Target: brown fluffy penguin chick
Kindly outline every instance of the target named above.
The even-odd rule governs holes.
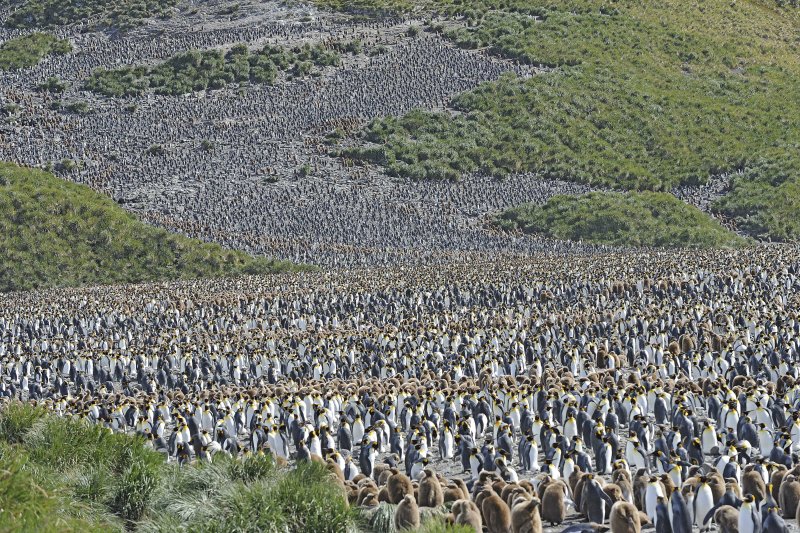
[[[463,498],[470,501],[470,493],[468,488],[465,482],[461,479],[455,479],[450,482],[460,488],[463,494]]]
[[[464,495],[461,489],[457,486],[451,482],[447,486],[443,491],[443,498],[445,503],[450,502],[455,502],[461,499],[464,499]]]
[[[376,486],[370,485],[366,485],[359,490],[358,496],[356,502],[356,506],[361,506],[368,495],[373,494],[377,498],[379,491]]]
[[[329,458],[325,461],[326,469],[342,483],[345,481],[344,475],[341,469],[337,463],[333,459]]]
[[[742,493],[738,483],[734,480],[731,482],[727,482],[726,485],[726,492],[730,491],[731,492],[739,498],[741,499],[742,497]]]
[[[527,501],[533,498],[524,488],[518,487],[508,495],[508,497],[506,501],[509,506],[509,508],[513,510],[513,507],[518,503],[523,501]]]
[[[500,497],[511,507],[510,499],[509,497],[512,492],[520,486],[515,483],[510,483],[505,485],[499,493]]]
[[[564,520],[566,516],[566,505],[565,501],[566,491],[566,487],[561,481],[554,481],[547,486],[542,497],[541,504],[542,520],[552,525],[560,525]]]
[[[788,473],[788,471],[784,465],[780,465],[772,474],[770,479],[770,483],[772,487],[772,495],[776,502],[779,502],[779,496],[780,486],[782,483],[783,479]]]
[[[760,473],[754,470],[743,473],[741,488],[743,494],[752,494],[758,501],[763,502],[766,496],[767,488],[762,476]]]
[[[613,504],[619,501],[626,501],[621,488],[617,484],[613,483],[609,483],[603,486],[603,491],[608,495],[612,502],[612,505],[605,507],[605,517],[607,520],[610,516],[611,508]]]
[[[725,480],[719,472],[715,470],[709,476],[709,486],[712,492],[713,500],[714,505],[716,505],[725,493],[726,488],[726,484]]]
[[[379,501],[374,494],[371,493],[366,496],[362,502],[362,507],[369,508],[373,508],[379,506]]]
[[[738,533],[738,522],[739,512],[734,507],[727,505],[723,505],[717,509],[714,515],[714,521],[719,528],[721,533]]]
[[[392,468],[387,464],[375,464],[372,473],[373,478],[380,486],[381,482],[381,477],[384,472]]]
[[[625,500],[629,501],[633,499],[633,489],[631,481],[627,478],[623,477],[614,482],[620,489]]]
[[[347,485],[347,494],[348,504],[351,506],[357,503],[358,495],[359,495],[359,491],[356,487],[352,485]]]
[[[610,517],[610,525],[611,533],[640,533],[641,527],[639,512],[633,504],[625,501],[615,503],[612,507]]]
[[[603,486],[603,491],[611,498],[612,502],[623,501],[625,500],[624,495],[621,488],[615,483],[609,483]]]
[[[454,523],[457,525],[465,525],[474,528],[476,533],[481,533],[483,527],[481,513],[476,504],[469,500],[463,499],[455,502],[452,507],[451,511],[454,516]]]
[[[390,468],[382,471],[378,477],[377,482],[379,486],[384,486],[390,477],[395,474],[399,472],[399,470],[395,468]]]
[[[798,527],[800,527],[800,503],[795,511],[795,515],[797,522]]]
[[[533,483],[529,480],[525,479],[518,482],[518,485],[523,488],[527,491],[529,495],[533,496],[536,492],[536,490],[533,485]]]
[[[399,504],[406,495],[414,493],[413,485],[410,479],[403,472],[399,472],[389,477],[387,481],[386,487],[388,491],[390,504]]]
[[[780,487],[778,503],[783,512],[783,518],[794,518],[797,509],[800,502],[800,482],[794,475],[790,474],[784,477]]]
[[[489,533],[508,533],[511,527],[511,514],[510,510],[506,504],[494,490],[488,489],[489,494],[482,500],[481,509],[484,524],[486,525]]]
[[[633,489],[634,503],[639,510],[644,510],[644,505],[642,501],[642,497],[645,493],[646,488],[650,477],[644,469],[640,469],[638,470],[633,482]]]
[[[674,491],[675,485],[671,477],[667,474],[662,474],[659,479],[663,487],[664,494],[670,494]]]
[[[576,485],[581,476],[582,472],[579,466],[575,466],[574,470],[570,475],[567,481],[569,485],[571,491],[574,495],[575,491]]]
[[[511,514],[512,528],[513,533],[542,533],[542,523],[540,513],[540,506],[541,502],[537,499],[530,499],[532,500],[522,501],[513,507]]]
[[[420,513],[416,502],[411,494],[406,494],[395,510],[394,520],[395,528],[398,530],[409,529],[417,529],[420,525]]]
[[[424,476],[419,485],[419,506],[435,508],[441,506],[444,502],[443,491],[439,480],[432,469],[426,468],[424,471]]]

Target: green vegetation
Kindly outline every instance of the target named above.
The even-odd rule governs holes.
[[[748,0],[736,2],[625,2],[525,0],[427,0],[416,5],[456,19],[433,28],[464,48],[486,48],[490,53],[550,69],[526,79],[508,75],[453,98],[455,114],[414,111],[401,118],[376,119],[364,134],[365,145],[343,152],[345,156],[366,159],[385,166],[389,173],[417,179],[457,179],[464,173],[479,172],[502,177],[520,171],[539,172],[542,176],[637,190],[668,190],[678,184],[701,184],[714,174],[740,169],[774,167],[785,173],[796,167],[799,154],[795,145],[800,135],[800,43],[800,10],[776,7],[773,0]],[[375,12],[412,9],[404,1],[374,0],[367,2]],[[781,217],[781,211],[764,202],[766,220]],[[344,8],[335,0],[319,0],[324,6]]]
[[[364,15],[372,17],[376,17],[386,15],[394,15],[427,9],[431,7],[429,1],[411,0],[315,0],[315,3],[321,7],[345,12],[356,15]]]
[[[67,102],[63,107],[64,110],[77,115],[87,115],[92,112],[92,108],[87,103],[82,100],[77,100],[73,102]]]
[[[252,52],[243,44],[236,45],[224,54],[222,50],[190,51],[177,55],[154,67],[125,67],[112,70],[96,69],[85,84],[85,89],[108,96],[136,96],[151,90],[158,94],[178,95],[211,89],[220,89],[232,83],[273,84],[279,71],[287,72],[293,76],[309,75],[314,66],[340,65],[340,57],[338,53],[319,44],[313,46],[307,43],[303,46],[289,49],[283,47],[266,45],[263,49]]]
[[[368,533],[397,533],[394,522],[394,517],[397,505],[381,501],[377,507],[361,509],[359,517],[359,529]],[[474,528],[461,525],[448,525],[445,520],[445,516],[450,510],[450,503],[437,508],[420,507],[421,527],[415,531],[419,533],[467,533],[474,532]]]
[[[739,228],[759,238],[786,241],[800,240],[800,161],[796,158],[792,160],[792,166],[784,165],[777,160],[767,158],[748,166],[741,175],[735,176],[732,181],[732,191],[714,204],[713,209],[735,220]]]
[[[8,40],[0,44],[0,70],[13,70],[31,67],[37,64],[45,57],[49,55],[62,55],[72,51],[72,47],[69,41],[60,39],[46,33],[33,33],[27,35]]]
[[[41,92],[47,92],[59,94],[64,92],[68,88],[68,84],[57,77],[50,77],[42,83],[37,86],[37,89]]]
[[[356,519],[348,505],[342,488],[334,482],[324,465],[306,464],[292,470],[278,468],[270,456],[256,455],[235,461],[219,453],[212,463],[204,462],[182,467],[165,463],[164,456],[146,446],[141,438],[117,434],[79,419],[54,417],[36,408],[10,403],[0,414],[0,530],[57,532],[76,531],[308,531],[331,532],[346,531]]]
[[[8,102],[0,108],[5,116],[9,118],[16,116],[20,110],[20,106],[12,102]]]
[[[177,0],[0,0],[0,6],[4,7],[10,5],[13,9],[5,24],[9,28],[53,28],[59,26],[81,23],[87,24],[90,29],[110,29],[127,30],[139,24],[145,19],[155,16],[168,16],[170,9],[177,4]]]
[[[628,193],[594,192],[579,196],[556,195],[542,206],[526,204],[506,211],[498,217],[498,224],[507,229],[519,229],[526,233],[537,233],[563,240],[584,241],[602,244],[634,246],[727,247],[743,245],[746,241],[725,229],[717,222],[696,208],[682,202],[670,194],[653,192]]]
[[[142,281],[271,273],[299,268],[288,263],[271,261],[181,236],[142,223],[111,200],[83,186],[67,182],[43,171],[22,168],[8,164],[0,164],[0,243],[4,256],[0,266],[0,291],[23,290],[46,287],[138,282]]]

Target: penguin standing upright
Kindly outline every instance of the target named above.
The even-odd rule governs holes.
[[[714,506],[713,493],[709,484],[709,479],[705,476],[701,476],[700,481],[696,488],[693,504],[693,511],[694,525],[703,528],[702,520]]]
[[[655,523],[656,533],[673,533],[670,520],[668,508],[666,502],[666,498],[662,496],[657,496],[654,525]]]
[[[670,517],[672,533],[692,533],[692,518],[685,499],[677,485],[670,496],[669,505],[670,503]]]
[[[604,522],[607,508],[610,509],[614,503],[608,495],[602,488],[596,478],[591,474],[587,474],[585,482],[583,486],[583,493],[581,499],[582,512],[586,515],[590,522],[601,524]]]
[[[662,482],[655,476],[649,478],[645,491],[644,500],[645,512],[653,523],[656,519],[656,509],[659,497],[661,498],[665,498]]]
[[[359,457],[359,467],[362,473],[367,476],[371,477],[377,455],[377,443],[364,442],[360,448]]]
[[[758,509],[753,495],[749,494],[744,497],[742,505],[739,510],[738,529],[738,533],[761,533],[761,514]]]
[[[764,510],[767,514],[765,519],[764,517],[762,521],[762,533],[788,533],[788,529],[784,520],[778,512],[778,508],[774,506],[769,507],[765,507]]]
[[[454,438],[448,421],[444,419],[443,426],[438,442],[440,457],[445,460],[452,459],[455,453],[454,442]]]

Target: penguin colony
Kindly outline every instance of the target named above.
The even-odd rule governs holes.
[[[419,527],[423,508],[449,507],[448,520],[479,532],[604,531],[636,533],[646,528],[675,533],[715,529],[730,533],[775,533],[795,527],[800,503],[800,373],[800,248],[787,245],[763,245],[739,251],[658,252],[527,258],[470,256],[468,262],[438,268],[362,270],[7,294],[0,303],[1,401],[25,401],[45,406],[59,416],[81,418],[114,431],[142,435],[152,447],[179,464],[215,460],[216,455],[271,454],[281,465],[313,460],[326,464],[354,507],[373,508],[385,502],[396,505],[394,524],[399,530]]]

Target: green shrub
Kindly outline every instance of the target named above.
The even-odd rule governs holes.
[[[37,64],[45,57],[49,55],[62,55],[72,51],[72,47],[69,41],[60,39],[46,33],[34,33],[8,40],[0,44],[0,70],[13,70],[31,67]]]
[[[166,16],[178,0],[18,0],[14,2],[15,8],[5,22],[6,26],[12,28],[51,28],[79,23],[88,24],[89,28],[95,30],[115,29],[126,30],[138,25],[143,20],[152,16]]]
[[[64,109],[70,112],[75,114],[84,115],[90,113],[91,109],[86,101],[75,101],[74,102],[70,102],[64,106]]]
[[[69,85],[56,77],[49,77],[46,81],[38,85],[37,88],[40,92],[63,93]]]
[[[731,191],[712,206],[714,210],[735,220],[739,228],[759,238],[783,241],[796,241],[800,239],[800,160],[791,156],[796,152],[797,147],[781,150],[772,158],[766,158],[747,165],[741,174],[733,177]]]
[[[274,458],[269,455],[263,454],[258,454],[245,457],[237,461],[231,461],[228,475],[232,479],[244,482],[249,483],[274,475],[276,467]]]
[[[0,441],[4,441],[12,444],[20,443],[25,435],[35,423],[45,415],[45,409],[38,407],[34,407],[15,402],[8,405],[0,411]]]
[[[332,483],[330,473],[325,466],[312,462],[300,464],[280,480],[270,492],[270,496],[280,508],[291,531],[313,531],[321,533],[344,531],[349,523],[355,518],[349,506],[343,489]]]
[[[326,468],[318,464],[304,464],[295,469],[277,468],[270,456],[258,454],[240,459],[217,455],[212,463],[202,461],[183,467],[165,463],[163,456],[147,447],[141,438],[118,434],[76,418],[59,418],[27,405],[9,404],[0,411],[0,531],[121,531],[125,528],[143,531],[295,531],[336,532],[353,530],[356,515],[349,508],[343,489],[334,482]]]
[[[115,490],[110,508],[118,515],[129,522],[135,522],[141,519],[148,508],[149,502],[158,481],[158,469],[150,467],[142,461],[134,461],[121,477]]]
[[[61,492],[60,487],[45,480],[36,479],[31,475],[29,460],[24,453],[3,445],[0,455],[0,531],[34,531],[44,533],[114,531],[114,523],[102,521],[89,521],[75,516],[78,511]]]
[[[216,244],[204,243],[143,224],[108,198],[94,192],[87,187],[67,182],[41,171],[0,163],[0,210],[0,244],[7,259],[0,264],[0,291],[29,290],[34,288],[105,283],[117,283],[282,272],[299,268],[287,263],[255,258],[242,252],[227,250]],[[59,165],[67,171],[67,164]]]
[[[96,69],[83,85],[85,89],[105,96],[124,97],[140,95],[150,90],[163,95],[179,95],[199,91],[221,89],[232,83],[273,84],[279,71],[291,72],[296,75],[304,75],[310,73],[314,67],[335,66],[340,65],[340,56],[336,51],[327,49],[321,44],[311,45],[307,43],[289,50],[281,47],[268,45],[260,50],[251,53],[245,44],[234,45],[226,54],[222,50],[190,51],[176,55],[153,67],[124,67],[112,70]]]
[[[418,179],[457,179],[467,173],[482,173],[504,178],[519,172],[539,172],[543,177],[577,181],[622,189],[667,191],[680,184],[699,184],[716,174],[767,165],[780,166],[784,173],[797,166],[800,131],[800,59],[797,42],[784,36],[795,35],[800,24],[800,11],[774,8],[771,1],[686,3],[675,0],[605,4],[587,0],[510,0],[498,3],[487,0],[425,0],[418,2],[367,0],[353,4],[336,0],[317,0],[319,4],[348,11],[364,8],[371,13],[420,11],[459,19],[459,23],[438,25],[438,31],[462,48],[485,48],[490,54],[549,69],[527,78],[508,75],[455,97],[450,106],[458,113],[413,111],[400,118],[377,118],[364,133],[366,151],[350,150],[349,156],[361,156],[385,166],[389,174]],[[797,211],[776,192],[772,200],[765,195],[759,203],[760,216],[746,215],[745,226],[782,240],[795,231],[789,217]],[[735,212],[733,203],[743,205],[747,192],[719,209]]]
[[[499,216],[497,220],[500,226],[507,229],[519,229],[526,233],[536,233],[563,240],[584,241],[603,244],[630,246],[703,247],[729,247],[742,245],[746,242],[696,208],[684,203],[667,193],[642,192],[638,193],[601,193],[597,192],[578,196],[555,196],[542,206],[526,204],[506,211]]]

